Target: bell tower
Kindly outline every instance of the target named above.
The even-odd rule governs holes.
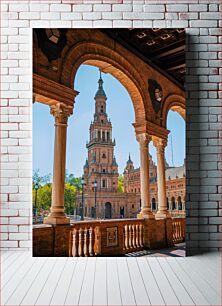
[[[93,185],[96,180],[97,182],[97,192],[103,192],[118,191],[118,166],[114,154],[115,140],[112,140],[112,125],[110,120],[108,117],[106,109],[106,103],[107,99],[106,94],[103,88],[103,82],[101,72],[100,73],[100,77],[98,81],[98,89],[94,97],[95,101],[95,110],[93,122],[91,122],[89,130],[89,141],[86,146],[88,150],[88,158],[86,161],[84,168],[84,177],[86,184],[86,191],[93,191]]]

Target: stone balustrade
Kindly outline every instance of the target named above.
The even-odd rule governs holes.
[[[95,220],[76,222],[70,225],[33,225],[33,256],[73,256],[77,257],[104,256],[119,256],[145,249],[158,249],[165,248],[180,242],[185,241],[185,218],[170,218],[166,219],[121,219],[99,220]]]
[[[185,219],[183,218],[175,218],[172,222],[172,226],[173,242],[174,244],[179,243],[185,241]]]
[[[111,219],[113,220],[89,221],[85,221],[76,223],[71,225],[70,238],[69,256],[80,256],[115,255],[124,255],[126,253],[144,249],[143,248],[144,221],[135,219]]]

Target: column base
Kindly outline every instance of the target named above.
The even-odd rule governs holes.
[[[171,216],[169,212],[170,211],[158,211],[155,215],[155,219],[166,219],[171,218]]]
[[[150,211],[143,210],[138,214],[137,215],[137,219],[155,219],[155,218],[154,214]]]
[[[46,224],[57,225],[61,225],[70,224],[70,218],[69,218],[64,215],[65,216],[50,216],[50,215],[45,218],[44,217],[43,223]]]

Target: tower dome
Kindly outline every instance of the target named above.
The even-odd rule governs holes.
[[[106,98],[106,96],[105,92],[103,88],[103,82],[101,74],[101,70],[100,73],[100,77],[98,82],[99,86],[97,91],[95,95],[95,100],[97,97],[101,97],[101,96]]]

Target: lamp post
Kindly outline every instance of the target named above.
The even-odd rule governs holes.
[[[96,198],[97,186],[97,182],[95,179],[94,183],[94,187],[95,197],[95,219],[97,215],[96,214]]]
[[[81,215],[81,221],[85,220],[84,219],[84,189],[85,181],[83,176],[81,180],[82,190],[82,200]]]
[[[36,222],[37,220],[37,194],[39,186],[38,182],[36,182],[34,187],[35,189],[35,197],[34,212],[34,216]]]

